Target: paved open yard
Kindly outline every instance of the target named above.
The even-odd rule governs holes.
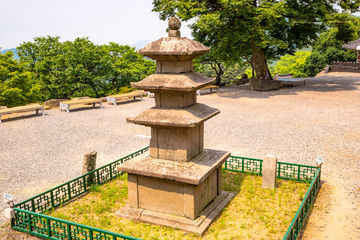
[[[210,148],[231,151],[233,155],[260,158],[270,153],[276,155],[279,161],[315,165],[315,158],[320,155],[325,159],[322,175],[322,187],[302,239],[360,239],[360,76],[347,77],[323,76],[306,82],[306,86],[267,92],[253,92],[244,87],[221,88],[219,94],[206,94],[197,98],[200,102],[219,109],[222,113],[205,123],[205,148]],[[98,167],[149,145],[150,129],[142,126],[126,123],[126,117],[135,115],[154,105],[154,98],[145,98],[144,102],[138,101],[112,106],[104,105],[104,109],[75,109],[68,113],[56,109],[46,111],[46,117],[23,114],[19,117],[4,119],[0,126],[0,194],[6,192],[12,194],[18,202],[80,175],[83,154],[94,150],[98,150]],[[2,213],[5,205],[1,199],[0,208],[1,213],[0,224],[6,223]],[[7,237],[0,232],[0,239],[20,239],[19,235]]]

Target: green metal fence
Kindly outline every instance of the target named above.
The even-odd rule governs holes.
[[[296,164],[281,162],[277,162],[277,178],[286,179],[290,179],[300,181],[311,182],[315,175],[317,171],[317,167],[304,165]],[[263,170],[262,164],[263,160],[259,159],[240,157],[235,156],[231,156],[225,163],[225,169],[231,171],[239,172],[244,173],[250,173],[258,175],[262,175],[262,168]]]
[[[126,156],[83,175],[58,186],[26,200],[15,205],[14,207],[34,212],[42,213],[69,201],[77,197],[90,190],[91,186],[94,184],[102,184],[116,177],[116,176],[121,173],[117,171],[117,167],[124,162],[129,160],[135,157],[140,155],[149,150],[149,147],[147,147]]]
[[[297,239],[297,238],[309,212],[317,192],[318,192],[320,185],[320,181],[321,169],[319,168],[316,173],[307,192],[290,225],[283,239],[284,240],[293,240]]]
[[[64,220],[41,214],[17,208],[16,209],[16,216],[12,224],[13,229],[28,233],[37,236],[49,239],[74,240],[114,240],[125,239],[136,240],[137,238],[132,237],[99,229],[84,225]]]
[[[117,167],[124,162],[142,154],[149,150],[149,146],[90,172],[42,193],[15,205],[14,209],[16,213],[15,217],[12,221],[12,228],[16,230],[49,239],[58,240],[68,240],[72,239],[81,240],[101,240],[136,239],[136,238],[91,227],[60,219],[48,216],[43,213],[71,200],[90,190],[91,186],[95,184],[100,185],[114,178],[121,173],[117,171]],[[277,167],[277,178],[292,179],[299,181],[311,182],[309,189],[284,238],[285,239],[296,239],[301,228],[304,222],[320,183],[320,170],[315,167],[290,163],[278,162]],[[257,159],[232,156],[225,162],[225,169],[229,171],[262,175],[262,159]]]

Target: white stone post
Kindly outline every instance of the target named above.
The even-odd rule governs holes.
[[[264,188],[275,189],[276,183],[276,171],[277,161],[277,157],[271,154],[269,154],[265,156],[263,160],[263,171],[262,184],[262,188]]]

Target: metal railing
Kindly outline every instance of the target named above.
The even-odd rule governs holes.
[[[277,173],[276,177],[283,179],[311,182],[317,171],[317,167],[304,165],[296,164],[281,162],[277,162],[277,167],[276,171]],[[231,171],[245,173],[249,173],[258,175],[262,175],[263,166],[262,165],[263,160],[260,159],[231,156],[225,163],[225,169]]]
[[[290,225],[283,239],[284,240],[293,240],[297,239],[297,238],[309,212],[312,205],[313,201],[320,186],[320,181],[321,169],[319,168],[316,173],[307,192]]]
[[[122,173],[116,170],[120,164],[144,153],[150,149],[147,147],[142,149],[83,175],[33,197],[15,205],[14,209],[16,214],[11,223],[13,229],[41,237],[55,240],[59,239],[64,240],[74,239],[79,240],[107,240],[130,239],[138,239],[133,237],[111,232],[72,222],[48,216],[42,213],[48,211],[81,195],[90,190],[92,185],[101,185]],[[313,166],[308,166],[281,162],[277,162],[277,177],[279,178],[310,182],[312,182],[284,238],[285,239],[296,239],[301,228],[320,185],[320,170]],[[236,172],[262,175],[262,160],[235,156],[231,156],[224,164],[225,170]]]
[[[73,240],[116,240],[120,239],[133,240],[139,239],[133,237],[111,232],[104,230],[68,221],[37,213],[17,208],[16,209],[16,216],[13,221],[12,225],[13,229],[31,234],[37,236],[44,238],[50,239]]]

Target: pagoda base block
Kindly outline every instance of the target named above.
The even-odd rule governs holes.
[[[114,214],[117,216],[137,221],[140,221],[158,225],[168,226],[169,227],[178,229],[195,234],[202,235],[210,225],[214,221],[221,215],[222,211],[227,205],[230,201],[235,195],[224,191],[222,191],[200,214],[196,219],[190,219],[183,217],[139,208],[134,208],[127,205]]]

